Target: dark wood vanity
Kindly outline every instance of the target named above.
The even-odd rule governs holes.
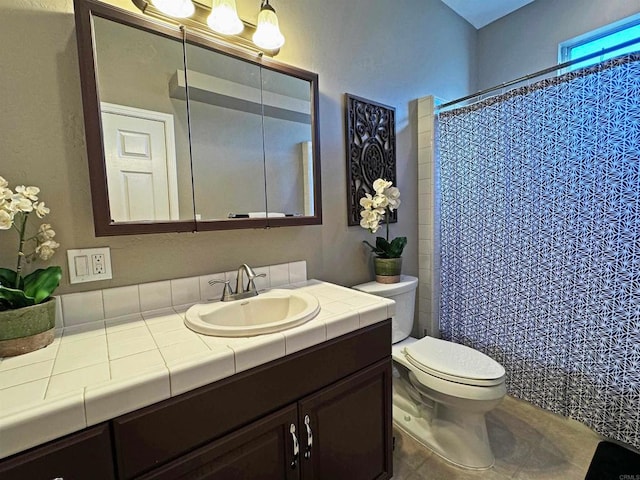
[[[392,477],[391,344],[390,319],[241,373],[73,434],[0,461],[0,476],[3,480],[64,478],[68,479],[288,479],[358,480],[387,479]]]

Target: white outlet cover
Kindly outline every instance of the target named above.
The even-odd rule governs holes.
[[[67,250],[68,261],[70,282],[71,284],[105,280],[111,279],[112,277],[111,261],[110,256],[110,247],[99,247],[101,248],[79,249],[73,249]],[[88,270],[85,275],[81,275],[76,270],[75,257],[86,257],[88,260]],[[92,257],[94,255],[103,255],[104,259],[104,273],[94,273]]]

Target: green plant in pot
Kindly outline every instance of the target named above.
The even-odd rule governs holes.
[[[402,262],[402,254],[407,242],[406,237],[399,237],[389,240],[390,233],[389,220],[392,211],[396,210],[401,205],[399,188],[392,186],[392,182],[379,178],[373,182],[374,195],[366,194],[360,200],[360,204],[363,208],[360,213],[361,217],[360,225],[375,234],[384,220],[386,227],[386,237],[377,236],[375,246],[366,241],[362,241],[375,253],[374,261],[374,269],[377,283],[396,283],[400,281]]]
[[[38,198],[39,188],[32,186],[17,186],[14,191],[10,189],[7,181],[0,176],[0,231],[12,231],[18,235],[2,241],[2,251],[10,251],[9,243],[16,242],[17,248],[16,269],[0,268],[0,357],[12,356],[30,352],[49,345],[53,341],[55,324],[55,299],[51,296],[61,280],[61,268],[57,266],[35,269],[29,273],[25,272],[27,266],[32,266],[37,260],[48,261],[60,245],[54,240],[55,232],[48,223],[41,224],[36,230],[30,229],[29,220],[35,215],[40,220],[49,213],[49,209]]]

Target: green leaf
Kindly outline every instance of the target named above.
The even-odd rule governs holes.
[[[33,305],[36,303],[33,298],[27,296],[24,291],[16,289],[0,286],[0,304],[4,310],[21,308]]]
[[[390,251],[389,249],[390,258],[397,258],[401,257],[404,249],[407,243],[406,237],[398,237],[393,239],[390,245]]]
[[[366,241],[362,242],[369,246],[374,254],[381,258],[400,258],[407,243],[407,237],[398,237],[389,242],[383,237],[376,237],[376,245],[374,246]]]
[[[62,274],[62,269],[58,266],[51,266],[45,269],[38,269],[24,277],[24,291],[26,296],[33,298],[36,304],[40,303],[50,297],[55,290],[59,285]]]
[[[12,270],[4,268],[0,268],[0,285],[10,288],[15,287],[16,272]],[[23,285],[19,285],[19,288],[22,289]]]

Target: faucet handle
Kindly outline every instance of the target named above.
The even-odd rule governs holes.
[[[264,278],[266,277],[266,273],[256,274],[252,270],[252,276],[250,273],[248,276],[248,282],[246,291],[256,291],[257,289],[255,285],[254,280],[256,278]]]
[[[217,280],[213,279],[208,281],[209,285],[213,286],[217,284],[224,284],[222,296],[220,300],[222,301],[226,301],[230,300],[233,293],[231,289],[229,280]]]

